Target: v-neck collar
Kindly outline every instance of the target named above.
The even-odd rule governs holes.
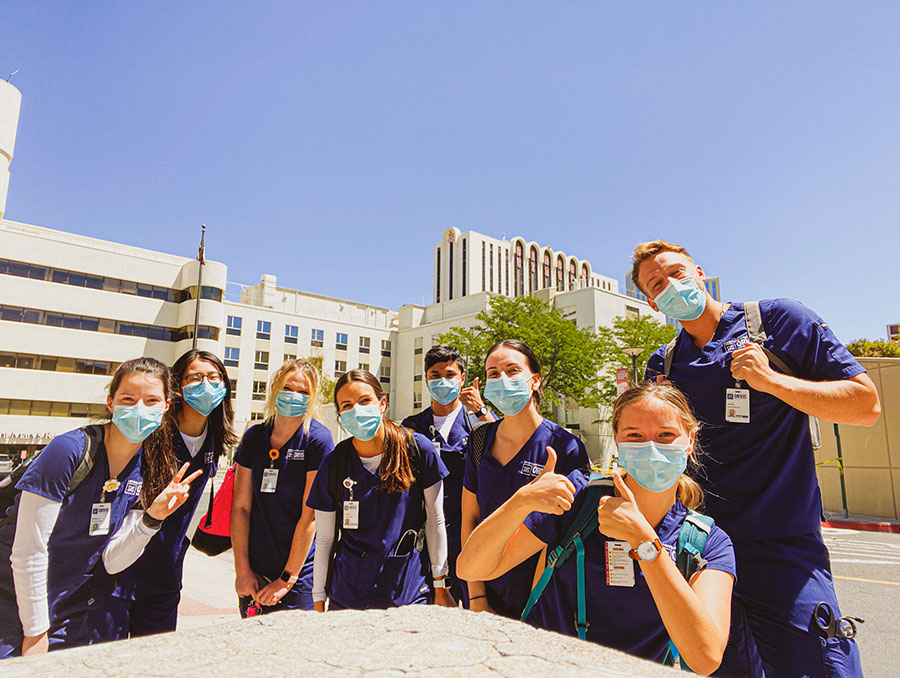
[[[490,433],[485,447],[486,455],[503,468],[506,468],[522,454],[545,424],[543,418],[536,428],[525,442],[520,447],[518,451],[504,464],[500,463],[494,456],[491,451],[492,444],[498,431],[500,422],[499,421]]]

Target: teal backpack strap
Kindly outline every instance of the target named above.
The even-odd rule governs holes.
[[[706,567],[707,561],[701,557],[715,520],[690,509],[680,529],[677,545],[676,556],[676,565],[687,582],[698,571]],[[680,663],[682,669],[686,671],[691,670],[682,658],[678,649],[670,638],[663,664],[673,666]]]
[[[565,529],[557,547],[548,550],[546,567],[530,595],[520,619],[525,622],[534,606],[538,601],[557,567],[566,561],[572,554],[576,553],[579,574],[578,581],[578,617],[576,621],[579,637],[584,638],[587,627],[586,614],[583,540],[597,530],[597,506],[601,497],[615,495],[613,479],[593,476],[584,490],[587,494],[578,511]]]

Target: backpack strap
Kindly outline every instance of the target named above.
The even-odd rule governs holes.
[[[586,618],[584,563],[584,550],[583,541],[595,532],[598,526],[597,515],[597,508],[601,497],[615,495],[613,478],[603,477],[592,477],[584,491],[587,493],[583,502],[566,527],[557,547],[548,551],[546,567],[530,595],[520,619],[524,622],[540,598],[556,568],[567,560],[572,554],[576,553],[578,580],[578,607],[576,625],[579,638],[585,639],[588,625]]]
[[[750,341],[757,344],[761,347],[771,363],[778,367],[781,371],[789,376],[796,376],[794,371],[780,358],[773,352],[763,345],[767,338],[758,301],[744,302],[744,308],[745,320]]]
[[[490,425],[496,422],[479,422],[479,424],[472,429],[470,434],[468,454],[472,460],[476,472],[479,470],[481,461],[486,447],[488,436],[490,432]]]
[[[669,380],[669,376],[678,340],[678,334],[665,346],[664,357],[664,367],[663,376],[665,380]]]
[[[351,437],[338,443],[334,448],[328,460],[329,480],[328,489],[331,497],[335,504],[335,517],[331,559],[330,558],[326,580],[326,591],[330,586],[333,575],[342,522],[344,489],[343,482],[347,476],[349,460],[348,456],[353,450]]]
[[[104,426],[100,424],[87,425],[81,429],[84,432],[85,438],[84,446],[81,458],[71,478],[66,491],[66,496],[71,495],[90,473],[94,466],[99,454],[99,448],[103,442],[104,434]]]

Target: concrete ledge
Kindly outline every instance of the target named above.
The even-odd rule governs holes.
[[[319,614],[311,612],[289,611],[172,634],[53,652],[45,656],[9,659],[0,662],[0,676],[39,678],[117,676],[240,678],[265,678],[314,675],[324,678],[376,677],[433,678],[492,675],[516,678],[534,676],[602,676],[613,678],[632,676],[673,676],[672,670],[613,650],[489,614],[424,606],[412,606],[384,611],[342,611]]]

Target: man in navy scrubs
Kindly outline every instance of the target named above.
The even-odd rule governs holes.
[[[450,590],[453,600],[467,602],[463,584],[457,580],[455,567],[456,560],[461,550],[461,534],[460,529],[462,484],[465,465],[465,453],[469,435],[473,427],[481,421],[494,421],[493,417],[480,396],[476,379],[472,386],[465,388],[465,373],[460,352],[454,347],[443,345],[433,346],[426,354],[424,360],[425,376],[432,403],[428,408],[403,420],[402,425],[426,436],[433,441],[450,475],[444,479],[444,511],[448,540],[448,551]]]
[[[670,368],[666,369],[666,346],[650,356],[645,375],[647,379],[669,378],[686,394],[702,426],[698,439],[705,467],[697,479],[706,492],[706,510],[734,541],[737,569],[731,639],[719,675],[759,675],[762,666],[769,676],[862,676],[856,642],[840,637],[826,638],[815,622],[817,604],[825,601],[839,618],[828,553],[820,534],[821,502],[807,415],[842,424],[872,426],[879,416],[880,406],[875,386],[864,370],[818,315],[798,302],[784,298],[758,301],[765,351],[748,337],[748,317],[753,328],[754,304],[717,302],[704,290],[703,271],[683,248],[661,240],[642,244],[634,251],[632,279],[654,309],[681,320],[683,327],[670,354]]]

